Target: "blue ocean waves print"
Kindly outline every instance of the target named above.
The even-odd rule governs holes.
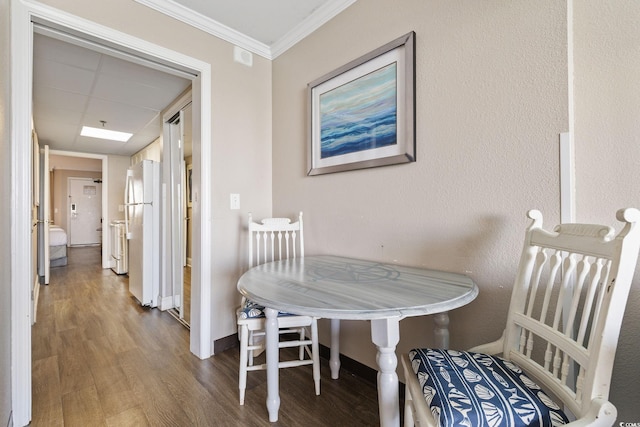
[[[397,144],[397,63],[392,63],[382,68],[320,95],[320,158],[326,158]]]

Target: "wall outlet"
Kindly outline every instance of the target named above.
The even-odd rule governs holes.
[[[241,209],[240,208],[240,195],[235,193],[231,193],[233,194],[230,194],[230,209],[235,210]]]

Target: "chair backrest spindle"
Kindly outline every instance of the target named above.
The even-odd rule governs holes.
[[[298,217],[298,221],[292,223],[289,218],[269,218],[263,219],[260,223],[254,222],[250,213],[248,226],[249,236],[249,267],[251,267],[268,262],[276,261],[304,255],[302,219],[302,211]],[[255,243],[255,254],[253,247]]]
[[[611,374],[622,319],[640,247],[640,212],[636,209],[618,210],[617,218],[626,225],[616,237],[612,227],[586,224],[560,224],[552,232],[542,229],[542,215],[537,211],[530,211],[528,215],[533,221],[526,231],[525,245],[514,287],[503,344],[503,355],[516,363],[533,376],[537,382],[547,387],[567,404],[569,410],[575,414],[584,414],[592,400],[597,398],[608,399]]]

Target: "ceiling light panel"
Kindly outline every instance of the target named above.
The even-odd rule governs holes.
[[[82,136],[97,138],[123,142],[127,142],[133,134],[129,133],[109,130],[101,128],[95,128],[86,126],[82,126],[81,135]]]

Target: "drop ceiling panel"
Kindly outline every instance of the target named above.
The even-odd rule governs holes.
[[[145,125],[145,127],[136,132],[133,137],[129,140],[128,144],[137,144],[143,141],[147,141],[145,145],[149,143],[158,138],[162,130],[162,123],[159,114],[151,120]]]
[[[68,132],[73,132],[68,135],[64,138],[73,140],[75,138],[75,134],[79,132],[82,124],[82,117],[76,113],[72,113],[62,110],[54,111],[46,111],[46,119],[40,119],[35,125],[36,130],[41,138],[43,138],[47,131],[56,128],[60,133],[64,128]],[[38,108],[34,110],[34,116],[42,116]],[[55,128],[54,125],[60,126]]]
[[[159,113],[154,110],[100,99],[94,98],[89,102],[83,122],[84,126],[101,127],[101,120],[107,121],[104,128],[118,131],[134,133],[140,130]]]
[[[90,94],[93,84],[95,72],[62,63],[48,60],[40,59],[36,63],[33,74],[34,82],[34,91],[38,91],[42,88],[48,87],[80,94]]]
[[[43,60],[48,60],[76,67],[94,71],[97,70],[100,62],[101,54],[72,44],[38,34],[34,34],[34,57]]]
[[[34,121],[40,140],[50,145],[51,149],[107,154],[132,155],[157,138],[163,130],[158,113],[166,108],[191,85],[191,81],[75,45],[35,33],[34,38],[34,80],[33,85]],[[101,127],[100,120],[105,120],[107,129],[135,133],[128,143],[114,142],[78,136],[82,125]]]
[[[179,93],[176,88],[166,87],[164,92],[156,87],[140,83],[130,80],[107,74],[100,74],[97,79],[93,93],[95,97],[120,103],[138,106],[159,111],[167,107],[170,102],[176,98]],[[174,88],[176,93],[169,93]]]
[[[62,110],[56,111],[46,111],[44,114],[40,112],[40,108],[36,107],[34,111],[34,116],[39,117],[46,117],[46,119],[40,119],[35,124],[35,128],[39,135],[40,139],[44,138],[46,134],[44,132],[48,129],[53,129],[52,124],[57,124],[61,126],[65,126],[69,131],[74,133],[66,136],[65,139],[75,139],[75,133],[78,133],[82,122],[82,117],[76,113],[69,113]]]
[[[49,87],[40,87],[38,90],[34,91],[34,108],[36,109],[40,108],[40,112],[46,111],[49,109],[59,111],[61,110],[73,114],[81,114],[88,102],[89,98],[87,95],[78,94]]]
[[[54,119],[44,119],[37,122],[36,126],[36,130],[39,136],[39,140],[48,144],[65,144],[67,147],[75,141],[75,136],[79,131],[79,126]]]
[[[108,154],[116,154],[122,151],[125,145],[123,142],[111,141],[101,139],[79,136],[74,146],[76,151],[84,152]]]
[[[101,73],[111,75],[142,84],[159,88],[165,87],[166,85],[185,88],[187,87],[185,79],[154,69],[143,66],[138,64],[113,57],[108,56],[104,56],[100,70]]]

